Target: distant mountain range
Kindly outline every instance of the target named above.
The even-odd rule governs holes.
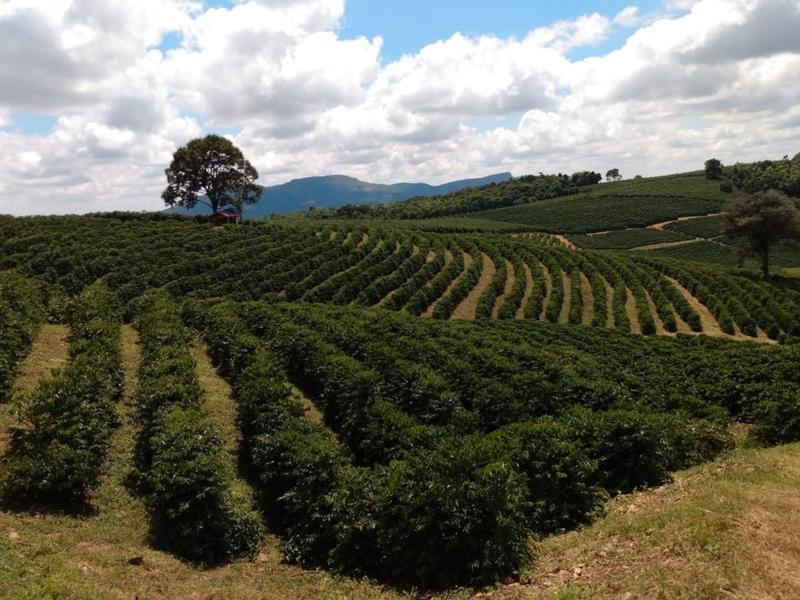
[[[467,188],[480,186],[507,181],[512,178],[511,173],[498,173],[487,177],[455,181],[435,186],[424,183],[379,184],[364,182],[355,178],[341,175],[319,176],[292,180],[284,184],[262,188],[262,193],[258,203],[245,207],[245,219],[257,219],[274,214],[282,214],[306,210],[310,207],[321,208],[337,207],[349,204],[373,204],[392,203],[419,196],[428,197],[446,194]],[[186,214],[206,214],[210,209],[205,205],[199,204],[193,209],[170,209],[170,211]]]

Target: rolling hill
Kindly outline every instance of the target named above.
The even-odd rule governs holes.
[[[258,219],[274,214],[283,214],[315,208],[331,208],[351,204],[369,204],[392,203],[415,197],[430,197],[453,193],[467,188],[481,186],[511,180],[511,173],[498,173],[486,177],[454,181],[438,185],[431,185],[424,183],[409,183],[381,184],[365,182],[355,178],[342,175],[321,176],[296,179],[280,185],[264,187],[259,201],[245,210],[246,219]],[[192,209],[169,209],[182,214],[204,214],[208,212],[208,208],[202,204]]]

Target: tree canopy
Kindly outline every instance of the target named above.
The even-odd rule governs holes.
[[[748,164],[736,164],[732,169],[731,178],[737,187],[751,193],[773,189],[778,190],[792,197],[800,197],[800,153],[791,159],[787,157],[776,161],[764,161]]]
[[[772,190],[765,192],[758,192],[749,197],[737,200],[730,204],[726,211],[727,235],[745,241],[744,251],[761,257],[763,274],[765,279],[770,277],[769,257],[771,248],[780,241],[788,239],[800,240],[800,209],[797,204],[781,192]]]
[[[606,176],[606,181],[619,181],[622,177],[618,168],[614,168],[607,171]]]
[[[705,162],[705,174],[707,179],[713,180],[720,179],[722,175],[723,171],[722,170],[723,167],[722,162],[715,158],[711,158]]]
[[[234,204],[240,212],[242,205],[255,203],[260,196],[261,190],[255,183],[258,177],[257,171],[238,148],[228,139],[214,134],[195,139],[177,150],[169,167],[165,172],[167,177],[168,184],[161,196],[167,206],[191,208],[204,201],[204,194],[212,211],[216,212],[228,203]]]

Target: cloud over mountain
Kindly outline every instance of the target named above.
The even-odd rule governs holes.
[[[0,0],[0,212],[81,212],[90,210],[159,208],[164,169],[176,147],[209,129],[229,134],[258,167],[265,185],[297,177],[340,172],[374,181],[425,180],[436,182],[505,170],[516,173],[617,167],[631,175],[696,168],[712,154],[725,161],[796,153],[800,129],[800,6],[796,0],[707,0],[665,3],[658,14],[647,14],[634,5],[610,15],[593,14],[536,28],[518,39],[455,34],[388,63],[381,60],[382,38],[343,38],[340,27],[346,8],[344,0],[249,0],[211,9],[189,0]],[[54,116],[52,132],[32,133],[17,125],[16,114]],[[162,45],[166,35],[176,43]]]

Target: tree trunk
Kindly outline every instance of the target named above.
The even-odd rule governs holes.
[[[762,266],[763,280],[770,280],[770,266],[769,259],[770,249],[768,245],[767,245],[764,250],[762,254]]]

